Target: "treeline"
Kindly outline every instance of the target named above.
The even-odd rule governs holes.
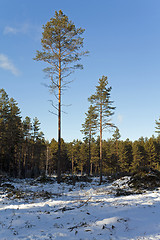
[[[11,176],[16,177],[33,177],[39,175],[43,169],[45,165],[46,155],[46,146],[43,134],[40,130],[40,124],[39,120],[35,117],[32,121],[28,116],[22,121],[21,113],[17,103],[13,98],[9,98],[7,94],[4,89],[0,89],[0,171],[6,173]]]
[[[126,141],[119,140],[113,137],[112,139],[102,141],[102,152],[103,160],[102,169],[103,175],[109,175],[121,173],[131,173],[137,171],[142,167],[154,168],[155,169],[160,170],[160,137],[155,138],[153,135],[153,137],[144,139],[143,137],[138,140],[133,142],[128,139],[124,140]],[[75,139],[72,143],[62,143],[62,154],[63,158],[61,162],[63,163],[61,167],[63,173],[83,174],[87,172],[88,166],[87,167],[89,156],[89,145],[87,141],[83,142]],[[100,146],[99,148],[100,140],[98,136],[97,140],[92,140],[91,146],[91,150],[90,171],[90,175],[99,175],[100,169],[99,159],[100,153]],[[56,163],[58,155],[58,143],[53,139],[49,145],[49,149],[50,155],[48,163],[48,173],[51,174],[56,171]]]
[[[31,177],[36,177],[43,174],[47,174],[51,175],[57,172],[58,150],[58,143],[54,138],[50,143],[45,140],[43,134],[40,130],[40,122],[36,117],[32,120],[27,116],[23,121],[22,119],[20,110],[17,103],[13,98],[9,98],[4,89],[0,89],[0,172],[5,173],[10,176],[22,178]],[[133,142],[128,139],[124,141],[120,140],[120,134],[117,127],[112,138],[107,140],[102,140],[102,171],[103,175],[112,174],[133,172],[142,167],[149,167],[160,170],[160,134],[157,138],[153,136],[148,139],[143,137],[138,140]],[[75,140],[69,143],[65,143],[63,139],[61,139],[61,164],[60,168],[62,173],[82,174],[99,175],[100,171],[100,136],[96,139],[92,137],[92,139],[85,138],[85,141]],[[158,134],[160,130],[158,121],[156,121],[157,127]]]

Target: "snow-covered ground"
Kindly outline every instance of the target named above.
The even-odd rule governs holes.
[[[118,180],[112,183],[106,183],[100,186],[98,184],[98,180],[94,179],[93,183],[85,183],[80,182],[75,184],[75,186],[64,183],[59,184],[55,183],[50,183],[42,184],[32,180],[14,180],[7,184],[11,184],[15,187],[12,191],[6,184],[6,191],[0,186],[0,240],[37,240],[42,239],[47,240],[51,239],[64,240],[91,240],[138,239],[160,239],[160,189],[153,191],[147,191],[142,194],[133,194],[126,196],[116,196],[117,188],[129,190],[127,184],[128,178],[126,177],[122,180]]]

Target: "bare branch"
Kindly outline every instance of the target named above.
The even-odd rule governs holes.
[[[59,115],[49,110],[48,111],[52,114],[57,116]]]
[[[58,108],[54,105],[52,100],[48,100],[50,103],[51,101],[51,106],[57,110],[58,112]]]
[[[71,104],[62,104],[61,106],[69,107],[73,105]]]
[[[66,82],[63,84],[62,84],[61,88],[64,88],[72,82],[74,81],[72,80],[67,82]]]
[[[62,113],[67,114],[68,114],[68,113],[62,110]]]

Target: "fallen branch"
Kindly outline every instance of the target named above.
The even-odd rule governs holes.
[[[93,197],[91,197],[85,201],[83,201],[85,202],[76,208],[79,208],[83,206],[88,203],[88,201]]]
[[[83,226],[87,227],[87,223],[85,222],[83,222],[79,224],[72,227],[67,228],[71,231],[72,231],[76,228],[79,228]]]
[[[91,198],[91,197],[85,201],[82,202],[84,203],[76,207],[66,207],[66,206],[58,209],[53,212],[63,211],[61,212],[77,209],[75,208],[80,208],[86,204],[88,203],[88,202]],[[82,201],[82,200],[81,199],[81,201]],[[76,200],[76,202],[77,202],[77,201]]]

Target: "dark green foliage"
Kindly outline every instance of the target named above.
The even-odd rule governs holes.
[[[132,147],[132,142],[127,139],[127,140],[123,142],[123,141],[120,142],[119,149],[120,147],[119,156],[119,163],[120,171],[123,172],[130,172],[130,168],[133,160]]]
[[[43,61],[49,64],[49,66],[43,70],[48,74],[52,81],[51,84],[51,88],[54,89],[60,87],[58,82],[59,78],[58,73],[59,75],[59,62],[61,66],[61,79],[63,79],[67,76],[71,74],[76,67],[82,68],[82,65],[74,63],[80,60],[83,55],[87,53],[79,50],[83,47],[83,39],[81,36],[85,30],[81,28],[76,28],[73,22],[69,20],[67,16],[60,10],[59,12],[55,11],[55,14],[46,25],[43,25],[43,30],[41,42],[42,46],[42,51],[37,51],[36,55],[35,60],[39,61]],[[61,87],[65,87],[67,82],[64,82]]]
[[[62,182],[64,182],[68,184],[73,184],[73,185],[77,182],[84,182],[82,183],[87,182],[85,183],[89,182],[92,182],[92,178],[85,175],[80,176],[78,175],[69,176],[67,175],[63,175],[62,178]]]
[[[119,140],[121,136],[118,128],[116,126],[116,129],[113,135],[112,134],[113,137],[114,142],[115,141]]]
[[[95,141],[91,143],[91,161],[90,170],[90,174],[93,175],[93,174],[98,175],[99,173],[99,141],[95,142]]]
[[[133,192],[129,191],[119,188],[116,189],[116,194],[115,195],[116,197],[125,196],[133,195]]]
[[[115,173],[117,173],[118,167],[118,162],[119,156],[117,152],[118,142],[115,143],[115,141],[108,139],[110,140],[106,141],[104,140],[102,145],[103,147],[103,158],[104,162],[103,167],[103,172],[104,172],[110,175],[111,173],[111,175]]]
[[[113,101],[110,100],[110,93],[112,89],[112,87],[108,87],[108,80],[106,76],[101,76],[103,77],[99,79],[98,84],[96,87],[96,92],[88,99],[90,103],[94,105],[92,106],[95,107],[95,113],[97,113],[97,125],[99,128],[102,127],[102,129],[115,126],[111,123],[111,121],[110,117],[114,114],[115,107],[112,106],[113,102]]]
[[[53,178],[43,175],[44,176],[40,176],[34,180],[34,184],[37,183],[44,183],[42,184],[51,183],[55,183],[55,178]]]
[[[23,123],[23,132],[25,140],[27,140],[31,139],[32,126],[31,119],[27,116],[23,122],[22,125]]]
[[[133,171],[137,169],[139,169],[139,167],[145,166],[147,162],[146,163],[147,159],[147,153],[144,146],[144,142],[140,141],[135,141],[133,144],[132,149],[133,147],[133,155],[132,170]]]
[[[49,172],[50,174],[57,173],[57,168],[58,168],[57,164],[58,160],[58,142],[53,138],[51,141],[50,145],[49,146],[50,152],[51,156],[50,154],[49,167]],[[68,169],[72,168],[70,166],[70,165],[67,153],[67,144],[63,141],[65,140],[61,139],[61,160],[62,158],[61,165],[61,169],[62,173],[64,173],[68,171]]]
[[[7,94],[4,89],[0,89],[0,166],[2,171],[8,172],[12,175],[16,176],[18,174],[17,170],[14,165],[16,165],[18,160],[17,156],[21,146],[20,146],[19,142],[20,143],[22,139],[22,126],[21,121],[20,110],[17,105],[16,101],[13,98],[9,99]]]
[[[83,124],[82,125],[82,129],[81,131],[84,135],[84,139],[91,140],[94,135],[96,134],[97,130],[97,120],[98,114],[96,112],[96,108],[91,105],[90,106],[87,113],[85,113],[86,117],[85,119],[85,123]]]
[[[43,136],[43,133],[39,132],[39,126],[40,124],[37,118],[34,119],[32,125],[30,118],[27,116],[23,122],[22,121],[20,113],[20,110],[17,103],[13,98],[9,98],[7,94],[4,89],[0,89],[0,172],[5,173],[11,176],[16,177],[29,177],[39,175],[43,170],[45,166],[45,144]]]
[[[33,130],[33,136],[32,137],[33,141],[35,141],[39,138],[40,134],[39,132],[40,128],[40,123],[37,117],[36,116],[33,120],[32,128]]]
[[[43,134],[40,130],[40,121],[35,117],[32,121],[28,116],[22,121],[20,114],[20,110],[17,103],[13,98],[9,98],[4,89],[0,89],[0,184],[3,184],[4,175],[15,177],[37,177],[41,175],[41,181],[48,181],[45,176],[47,165],[47,173],[51,175],[57,172],[58,146],[58,142],[54,139],[52,139],[51,143],[45,141]],[[145,188],[143,187],[151,188],[155,186],[159,186],[159,174],[158,170],[160,170],[160,137],[141,138],[136,141],[132,142],[127,139],[125,141],[119,140],[120,136],[119,131],[116,129],[112,139],[104,140],[102,142],[102,151],[103,163],[102,170],[103,174],[113,176],[109,179],[117,178],[121,176],[134,174],[132,179],[132,183],[135,188]],[[83,141],[75,140],[70,143],[65,143],[63,139],[61,139],[61,156],[62,160],[61,165],[62,173],[65,174],[72,173],[72,176],[67,180],[67,176],[63,177],[63,181],[70,181],[74,184],[76,181],[80,181],[75,174],[80,174],[85,177],[84,173],[88,173],[88,161],[89,157],[88,144],[88,140]],[[100,164],[99,160],[100,152],[100,137],[97,137],[96,142],[93,137],[91,142],[90,165],[90,175],[99,175],[100,171]],[[16,192],[17,196],[20,196],[20,193]],[[123,192],[119,192],[116,194],[123,194]]]
[[[154,138],[150,138],[145,144],[146,156],[147,165],[151,167],[158,168],[159,164],[158,148],[158,145],[155,139]]]
[[[155,121],[156,125],[155,129],[156,127],[156,131],[154,132],[158,133],[159,136],[160,134],[160,117],[158,121],[157,120]]]
[[[157,170],[151,168],[145,167],[141,167],[136,171],[129,182],[129,186],[133,188],[142,190],[146,189],[148,190],[152,190],[158,187],[160,187],[160,172]]]

